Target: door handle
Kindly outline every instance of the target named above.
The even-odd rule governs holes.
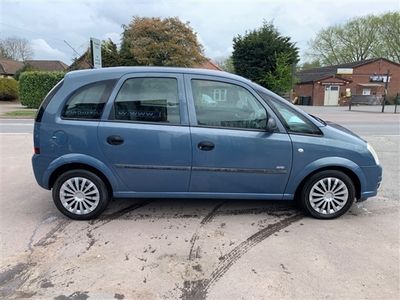
[[[117,135],[112,135],[107,138],[107,143],[108,143],[112,145],[118,145],[123,144],[124,140],[121,136]]]
[[[213,150],[215,146],[214,143],[207,141],[203,141],[198,144],[198,149],[204,151],[209,151]]]

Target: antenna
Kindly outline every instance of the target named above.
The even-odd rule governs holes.
[[[67,45],[74,51],[77,56],[78,59],[81,55],[69,44],[66,40],[65,41],[64,39],[64,43]],[[93,66],[91,62],[87,61],[87,60],[85,57],[86,64],[87,62],[91,69],[92,67],[93,69]]]
[[[71,48],[79,58],[81,56],[66,40],[63,40],[65,44]]]

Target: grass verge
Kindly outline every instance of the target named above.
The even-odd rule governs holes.
[[[33,118],[35,117],[37,110],[35,109],[22,109],[24,110],[19,110],[7,112],[4,114],[9,117],[18,117]]]

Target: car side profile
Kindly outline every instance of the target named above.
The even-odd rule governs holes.
[[[306,212],[315,218],[328,219],[338,217],[346,212],[355,201],[361,201],[376,195],[382,178],[382,170],[375,152],[369,144],[347,129],[307,114],[279,96],[244,78],[224,72],[194,69],[155,67],[118,67],[94,70],[72,71],[46,95],[37,115],[34,128],[34,154],[32,160],[35,177],[41,187],[52,190],[53,202],[63,214],[73,219],[84,220],[95,218],[105,210],[111,198],[206,198],[300,200]]]

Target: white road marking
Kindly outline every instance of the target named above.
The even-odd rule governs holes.
[[[0,125],[9,126],[33,126],[33,123],[1,123],[0,121]]]
[[[34,133],[18,133],[20,132],[12,133],[4,133],[0,132],[0,135],[31,135]]]

